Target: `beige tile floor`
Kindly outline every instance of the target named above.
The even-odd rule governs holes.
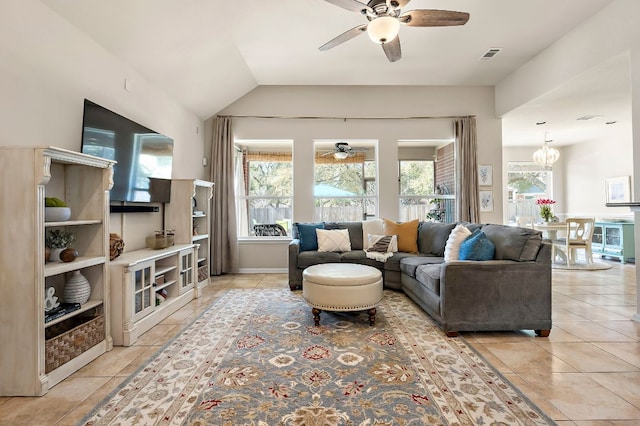
[[[464,337],[504,375],[560,425],[599,426],[640,425],[640,324],[630,320],[636,309],[635,266],[612,262],[612,269],[604,271],[553,271],[553,330],[548,338],[534,337],[531,332],[464,333]],[[157,350],[212,303],[224,288],[287,287],[286,274],[244,274],[215,277],[201,298],[193,301],[144,335],[131,348],[116,347],[53,388],[43,397],[0,398],[0,425],[74,425],[96,406],[100,401],[139,367]]]

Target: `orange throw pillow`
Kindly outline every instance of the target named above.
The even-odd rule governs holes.
[[[398,251],[410,253],[418,253],[418,247],[417,243],[418,233],[418,226],[419,222],[418,219],[402,223],[398,223],[388,219],[384,219],[384,235],[398,235]]]

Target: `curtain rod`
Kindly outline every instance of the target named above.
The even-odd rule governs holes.
[[[352,120],[417,120],[440,119],[453,119],[472,118],[476,118],[476,115],[456,116],[419,116],[397,117],[347,117],[325,116],[274,116],[252,115],[218,115],[215,117],[224,118],[236,118],[267,119],[289,119],[312,120],[345,120],[343,121]]]

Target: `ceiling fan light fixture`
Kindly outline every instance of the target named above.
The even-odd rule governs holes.
[[[334,158],[341,160],[346,159],[349,155],[349,153],[345,151],[338,151],[334,153]]]
[[[398,35],[400,27],[400,21],[394,17],[388,16],[381,16],[372,20],[367,26],[367,32],[372,41],[379,44],[387,43],[395,39]]]

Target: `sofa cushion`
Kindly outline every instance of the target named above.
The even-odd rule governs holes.
[[[448,262],[460,259],[459,258],[460,246],[465,239],[473,233],[464,225],[460,223],[452,230],[449,236],[445,245],[444,256],[444,261]]]
[[[323,252],[346,252],[351,250],[351,246],[349,236],[349,231],[345,229],[328,230],[322,229],[316,229],[318,244],[318,251]]]
[[[354,263],[366,265],[375,267],[382,270],[385,264],[374,259],[367,258],[365,251],[361,250],[352,250],[340,254],[340,262],[345,263]]]
[[[406,257],[400,260],[400,271],[405,274],[413,278],[417,277],[416,276],[416,271],[418,267],[427,264],[440,264],[444,261],[442,257],[430,256],[418,256],[414,257]]]
[[[493,259],[495,252],[495,246],[482,230],[476,230],[463,241],[460,247],[459,258],[461,260],[467,260],[484,261]]]
[[[303,269],[310,266],[321,263],[341,263],[341,257],[340,253],[333,252],[306,251],[298,253],[298,260],[297,267]]]
[[[317,237],[316,233],[316,229],[324,229],[324,223],[295,223],[294,226],[296,231],[295,233],[300,240],[300,252],[309,251],[314,251],[318,250]]]
[[[368,235],[378,235],[383,234],[384,230],[384,221],[381,219],[375,219],[362,222],[363,244],[362,250],[367,250],[369,242],[368,241]]]
[[[398,235],[398,251],[410,253],[418,253],[417,236],[418,238],[418,226],[419,222],[417,219],[408,222],[400,223],[388,219],[384,219],[384,235]]]
[[[440,280],[441,264],[429,264],[419,266],[416,270],[416,280],[418,281],[427,288],[438,295],[440,295]]]
[[[324,222],[324,229],[332,230],[335,229],[347,229],[349,232],[350,241],[352,250],[363,250],[363,233],[362,222]]]
[[[453,230],[456,224],[448,224],[432,222],[421,222],[418,231],[418,244],[419,252],[436,256],[443,257],[446,243],[452,230]]]
[[[487,236],[495,245],[495,259],[500,260],[529,261],[534,261],[540,249],[542,242],[541,232],[532,229],[492,224],[487,224],[482,227],[483,231]]]
[[[400,264],[403,259],[417,257],[423,257],[419,254],[408,253],[399,251],[399,252],[394,253],[392,257],[388,258],[384,263],[384,270],[388,270],[400,272]]]

